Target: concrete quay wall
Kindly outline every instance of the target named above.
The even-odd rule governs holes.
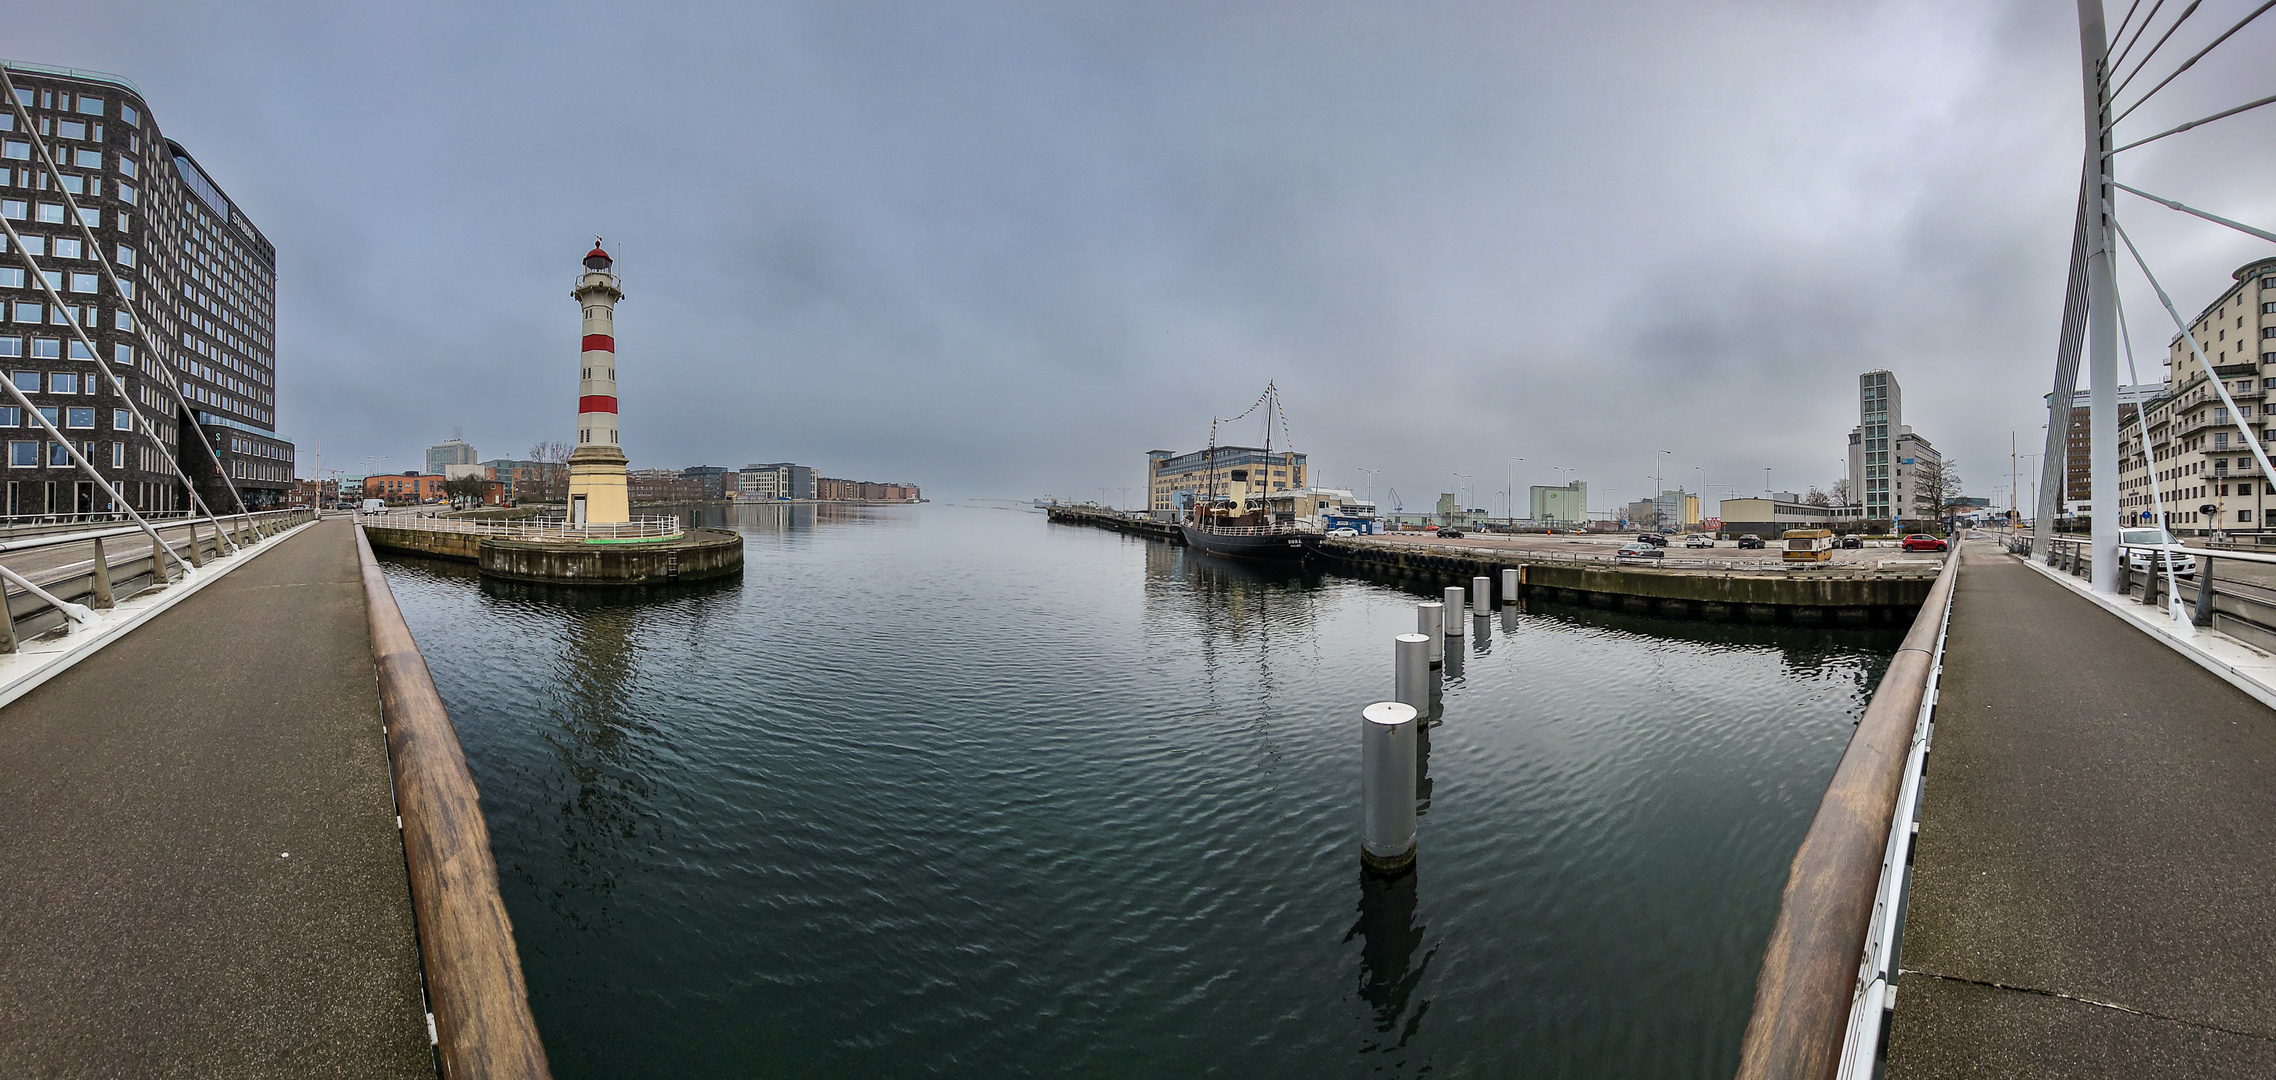
[[[1642,612],[1711,619],[1812,624],[1902,624],[1910,619],[1935,583],[1933,575],[1808,571],[1792,573],[1670,569],[1529,559],[1523,553],[1440,548],[1352,539],[1324,540],[1321,551],[1331,562],[1362,571],[1464,586],[1476,575],[1493,578],[1498,589],[1503,568],[1521,570],[1521,595]]]
[[[684,537],[670,541],[564,544],[509,539],[466,533],[364,526],[365,534],[372,547],[476,564],[482,574],[500,579],[535,583],[609,585],[659,585],[718,577],[740,572],[743,561],[741,536],[727,530],[691,529]]]

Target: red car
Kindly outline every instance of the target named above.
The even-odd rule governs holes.
[[[1902,549],[1907,552],[1923,551],[1942,552],[1949,550],[1945,540],[1926,534],[1913,534],[1905,537],[1902,542]]]

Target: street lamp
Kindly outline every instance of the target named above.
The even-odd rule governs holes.
[[[1514,527],[1514,464],[1524,460],[1522,457],[1511,457],[1509,461],[1508,468],[1507,489],[1505,493],[1505,524]]]
[[[1355,467],[1355,470],[1367,475],[1368,479],[1367,484],[1367,501],[1371,504],[1373,503],[1372,492],[1372,484],[1373,476],[1381,471],[1380,469],[1373,469],[1362,467]]]
[[[1462,489],[1461,480],[1472,478],[1474,474],[1467,474],[1453,473],[1452,475],[1455,481],[1453,495],[1455,502],[1454,511],[1458,512],[1462,509],[1461,505],[1463,501],[1461,494]],[[1453,523],[1453,515],[1449,514],[1448,523]]]

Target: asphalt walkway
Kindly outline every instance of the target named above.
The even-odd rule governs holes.
[[[352,523],[336,517],[298,534],[0,710],[0,1047],[0,1077],[433,1077],[413,922],[395,819]]]
[[[2276,817],[2276,713],[2157,641],[1987,544],[1966,544],[1948,636],[1889,1046],[1888,1077],[2276,1077]]]

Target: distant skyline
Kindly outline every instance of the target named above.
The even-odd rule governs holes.
[[[840,475],[919,483],[935,498],[1080,496],[1142,485],[1146,449],[1191,450],[1273,378],[1320,480],[1429,502],[1462,472],[1497,513],[1511,456],[1518,490],[1583,478],[1598,510],[1649,495],[1658,448],[1668,486],[1827,487],[1843,475],[1857,373],[1886,366],[1905,386],[1907,420],[1953,459],[1973,496],[2007,485],[2009,431],[2033,454],[2042,437],[2082,141],[2075,6],[2050,1],[1959,5],[815,4],[539,5],[48,5],[12,14],[8,58],[120,73],[278,247],[279,430],[334,469],[413,468],[457,427],[487,460],[572,435],[579,313],[566,293],[594,233],[606,236],[628,293],[618,319],[623,442],[634,468],[794,460]],[[2120,157],[2120,179],[2245,221],[2276,222],[2276,108],[2217,123]],[[2117,210],[2188,316],[2267,245],[2129,198]],[[2125,121],[2134,138],[2263,94],[2276,21],[2262,19]],[[2160,374],[2171,325],[2126,259],[2119,273],[2142,381]],[[2214,0],[2166,48],[2175,63],[2253,6]]]

